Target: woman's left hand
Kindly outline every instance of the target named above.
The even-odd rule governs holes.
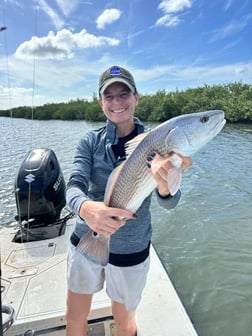
[[[178,190],[181,180],[182,172],[188,168],[192,165],[192,160],[190,157],[186,157],[182,155],[177,153],[173,153],[167,157],[162,157],[157,153],[153,152],[148,156],[147,161],[147,165],[151,174],[152,174],[157,183],[157,188],[160,195],[164,197],[174,193],[173,192],[174,188]]]

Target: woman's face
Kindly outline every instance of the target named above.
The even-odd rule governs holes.
[[[110,120],[115,124],[119,126],[119,125],[127,122],[132,123],[134,115],[135,107],[137,106],[139,97],[138,98],[138,94],[133,94],[125,84],[117,82],[110,85],[104,92],[99,101],[99,103],[106,117]]]

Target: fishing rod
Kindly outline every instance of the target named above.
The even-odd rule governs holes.
[[[1,278],[2,279],[1,262],[1,250],[0,253],[0,336],[3,336],[3,328],[4,330],[3,321],[2,314],[6,312],[3,311],[2,300],[2,293],[3,289],[2,284]],[[7,27],[3,26],[1,27],[0,28],[0,32],[1,32],[7,29]]]
[[[2,275],[1,268],[1,250],[0,252],[0,336],[3,336],[3,321],[2,316],[3,312],[2,305],[2,288],[1,279]],[[1,27],[0,28],[0,32],[1,32],[7,29],[7,27],[3,27],[5,26]]]
[[[1,249],[0,252],[0,336],[4,336],[2,335],[10,328],[14,321],[14,316],[15,312],[13,307],[9,305],[3,304],[2,299],[2,294],[4,290],[4,285],[2,285],[2,279],[1,260],[2,260],[1,255]],[[3,31],[7,30],[7,26],[3,25],[5,26],[0,26],[0,32],[5,32]],[[7,48],[7,46],[5,50],[6,56],[6,60],[8,56]],[[3,314],[8,316],[7,317],[4,321],[3,319]],[[6,36],[5,37],[5,46],[7,45]],[[8,86],[10,90],[9,80],[9,76],[8,78]],[[8,60],[6,65],[8,70]],[[8,71],[7,72],[7,77],[8,75]]]
[[[2,276],[1,259],[2,261],[1,254],[1,248],[0,250],[0,336],[3,336],[6,331],[11,327],[14,322],[14,318],[15,312],[14,308],[11,305],[3,304],[2,295],[5,289],[4,285],[2,285]],[[6,61],[7,75],[7,79],[9,91],[10,92],[9,70],[8,61],[7,39],[6,34],[5,35],[5,51]],[[24,336],[32,336],[34,335],[34,331],[29,329],[24,334]],[[7,30],[7,26],[3,25],[4,26],[0,26],[0,33],[5,31]],[[10,96],[9,95],[10,109],[10,115],[12,118],[12,105]],[[3,12],[3,20],[5,24],[5,17]],[[34,82],[33,84],[33,92],[34,90]],[[34,63],[35,61],[35,56],[34,58]],[[3,320],[3,316],[4,314],[4,318]],[[33,110],[32,113],[33,115]]]

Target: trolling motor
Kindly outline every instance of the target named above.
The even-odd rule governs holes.
[[[66,205],[65,192],[66,185],[64,179],[59,163],[55,154],[51,149],[46,148],[32,149],[26,156],[19,169],[15,182],[15,193],[17,212],[15,219],[20,223],[20,229],[14,238],[14,242],[26,242],[52,238],[64,234],[65,226],[68,216],[60,220],[60,215],[63,208]]]

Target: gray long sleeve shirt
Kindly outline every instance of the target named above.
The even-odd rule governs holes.
[[[112,122],[108,120],[105,126],[97,130],[93,130],[86,133],[79,143],[76,150],[73,170],[70,176],[66,194],[67,202],[73,212],[78,215],[82,203],[88,200],[103,201],[106,184],[109,176],[113,169],[118,165],[118,161],[115,157],[112,146],[118,143],[118,136],[116,128]],[[150,207],[151,195],[144,200],[136,214],[137,218],[132,220],[128,220],[124,226],[111,236],[110,243],[110,252],[114,254],[132,254],[140,252],[148,248],[151,238],[152,233]],[[181,194],[179,190],[174,197],[162,198],[157,194],[158,201],[161,206],[167,209],[171,209],[176,206],[180,198]],[[74,234],[80,238],[90,230],[84,220],[77,216]],[[144,125],[135,117],[135,123],[138,135],[144,131]]]

